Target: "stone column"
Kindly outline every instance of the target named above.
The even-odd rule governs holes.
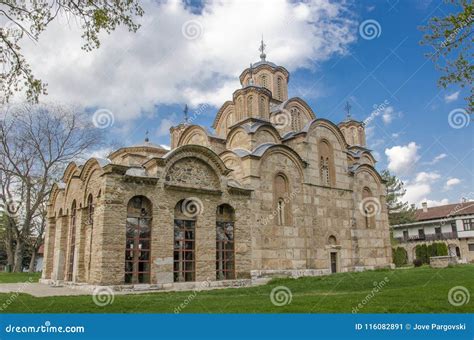
[[[204,208],[201,214],[197,216],[196,227],[195,245],[196,249],[195,251],[196,281],[204,281],[208,280],[213,281],[216,279],[216,273],[215,269],[216,263],[216,219],[217,197],[206,199],[203,197]]]
[[[56,220],[56,229],[54,245],[54,251],[53,268],[51,278],[54,280],[65,280],[65,270],[67,250],[68,238],[68,215],[59,215]]]
[[[151,234],[151,264],[152,268],[151,273],[151,283],[154,284],[173,283],[173,263],[174,241],[174,200],[167,197],[169,201],[161,202],[157,201],[153,202],[153,214]]]
[[[43,279],[51,279],[53,269],[54,251],[55,235],[56,227],[55,223],[56,223],[55,217],[48,217],[48,221],[45,234],[44,249],[44,260],[42,276]]]
[[[84,207],[77,209],[76,231],[75,242],[74,272],[74,282],[85,282],[85,266],[84,259],[86,240],[86,236],[87,214],[87,207]]]
[[[126,206],[122,200],[105,199],[99,206],[95,215],[93,238],[93,257],[92,264],[93,272],[91,276],[90,283],[107,285],[116,284],[123,284],[124,278],[125,249],[126,219]]]

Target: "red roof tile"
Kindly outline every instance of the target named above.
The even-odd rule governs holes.
[[[416,220],[419,221],[429,220],[462,215],[474,214],[474,201],[470,201],[462,203],[452,204],[428,208],[428,212],[423,212],[423,209],[417,209],[415,213]]]

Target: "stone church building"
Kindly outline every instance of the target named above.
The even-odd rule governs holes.
[[[239,77],[241,85],[216,113],[211,133],[206,128],[192,123],[194,117],[186,118],[182,124],[171,128],[171,151],[145,140],[143,144],[120,148],[104,159],[92,158],[84,164],[69,163],[60,183],[55,184],[51,195],[45,240],[43,282],[67,282],[97,285],[161,284],[258,278],[275,275],[305,276],[388,267],[391,263],[391,251],[384,182],[374,168],[375,160],[366,146],[364,124],[349,117],[338,124],[317,116],[304,100],[298,97],[288,98],[289,72],[283,67],[267,61],[262,42],[260,61],[243,71]]]

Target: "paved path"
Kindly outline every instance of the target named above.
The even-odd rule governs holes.
[[[91,293],[85,290],[79,289],[75,289],[70,287],[62,286],[57,286],[57,287],[44,284],[36,283],[25,282],[23,283],[6,283],[0,284],[0,293],[25,293],[37,297],[60,296],[83,295],[90,295]]]

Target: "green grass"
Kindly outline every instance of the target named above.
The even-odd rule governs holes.
[[[464,286],[474,295],[474,265],[462,265],[443,269],[434,269],[426,267],[398,270],[381,270],[356,273],[343,273],[330,276],[294,279],[276,279],[264,286],[233,289],[225,289],[197,292],[168,292],[126,295],[116,295],[112,304],[103,307],[95,306],[91,296],[79,296],[36,298],[21,293],[4,312],[13,313],[21,312],[30,313],[90,313],[148,313],[157,312],[172,313],[181,304],[188,302],[181,312],[186,313],[329,313],[351,313],[353,309],[366,298],[367,302],[358,312],[363,313],[474,313],[474,297],[473,295],[468,303],[458,307],[451,305],[448,301],[448,293],[453,286]],[[270,300],[270,293],[276,286],[284,286],[290,289],[292,293],[291,303],[281,307],[274,306]],[[367,298],[376,284],[386,279],[386,285],[371,298]],[[10,294],[0,294],[0,305],[9,298]]]
[[[41,275],[41,273],[12,273],[0,272],[0,283],[14,283],[30,281],[32,282],[36,282],[40,279]]]

